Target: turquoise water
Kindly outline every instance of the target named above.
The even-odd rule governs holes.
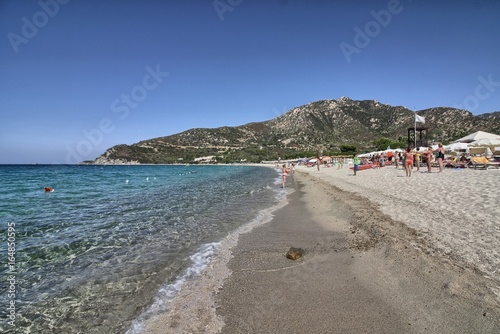
[[[133,321],[151,305],[154,295],[163,287],[172,286],[180,279],[189,279],[190,273],[197,273],[217,251],[217,242],[231,231],[255,218],[261,210],[271,207],[284,198],[276,171],[265,167],[240,166],[0,166],[0,182],[2,189],[0,196],[1,292],[0,301],[2,319],[0,333],[82,333],[125,333]],[[170,289],[165,296],[175,295],[175,289]],[[53,188],[54,192],[44,192],[46,186]]]

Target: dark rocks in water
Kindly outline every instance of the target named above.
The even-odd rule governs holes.
[[[290,247],[286,255],[287,258],[292,260],[296,260],[300,258],[304,255],[305,251],[304,250],[300,248]]]

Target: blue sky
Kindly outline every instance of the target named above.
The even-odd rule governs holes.
[[[235,126],[274,118],[290,109],[313,101],[347,96],[355,100],[375,99],[383,103],[405,106],[413,110],[442,106],[460,107],[477,114],[500,110],[500,19],[500,0],[440,1],[412,0],[369,1],[243,0],[94,1],[72,0],[8,1],[0,1],[0,163],[73,163],[83,160],[92,160],[114,145],[174,134],[197,127]]]

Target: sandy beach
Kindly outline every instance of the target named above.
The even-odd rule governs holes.
[[[477,170],[471,169],[445,169],[443,173],[437,173],[437,167],[430,173],[425,172],[422,167],[419,173],[414,169],[411,177],[406,177],[403,169],[396,170],[394,166],[360,171],[356,176],[345,166],[340,171],[335,168],[323,168],[319,171],[304,166],[300,170],[342,190],[356,193],[379,205],[379,209],[396,221],[402,222],[410,228],[415,229],[417,236],[429,246],[429,251],[451,258],[461,264],[478,270],[486,276],[500,281],[500,190],[500,169]]]
[[[200,279],[190,282],[169,307],[169,312],[146,323],[146,333],[445,333],[498,333],[500,329],[500,294],[498,288],[500,280],[500,249],[499,201],[497,188],[500,183],[500,170],[446,170],[442,173],[414,173],[410,179],[403,172],[392,167],[361,171],[355,177],[345,165],[343,169],[298,167],[295,175],[289,178],[287,186],[296,190],[288,196],[288,204],[269,214],[269,222],[237,231],[223,241],[220,253],[211,263]],[[303,248],[306,254],[294,262],[284,256],[291,246]]]

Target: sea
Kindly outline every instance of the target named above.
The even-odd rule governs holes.
[[[261,212],[281,205],[286,199],[276,168],[241,165],[0,165],[0,279],[0,333],[140,333],[140,320],[168,309],[168,302],[182,289],[185,282],[196,278],[217,254],[221,240],[233,231],[259,218]]]

